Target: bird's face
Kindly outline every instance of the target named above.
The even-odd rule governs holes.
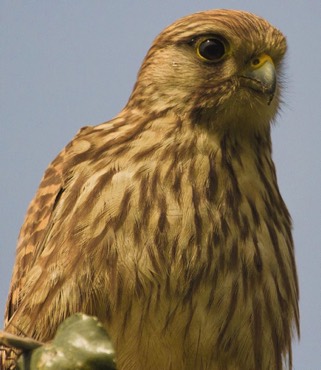
[[[280,91],[280,72],[282,59],[286,49],[286,42],[284,36],[266,21],[250,13],[227,10],[216,10],[196,14],[183,18],[167,28],[157,37],[147,55],[141,68],[135,88],[131,98],[137,106],[145,106],[149,111],[160,112],[170,110],[183,117],[189,116],[195,123],[209,123],[218,129],[234,128],[242,126],[242,131],[260,121],[263,126],[269,125],[278,108]],[[144,101],[137,98],[144,95]]]

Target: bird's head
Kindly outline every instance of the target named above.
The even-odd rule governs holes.
[[[209,125],[217,130],[238,129],[246,130],[260,123],[261,128],[269,126],[277,111],[280,95],[280,77],[282,62],[286,49],[286,41],[281,32],[272,26],[265,20],[250,13],[231,10],[211,10],[184,17],[165,29],[155,40],[146,57],[140,70],[136,84],[127,107],[134,107],[158,114],[171,111],[183,118],[189,117],[193,123]]]

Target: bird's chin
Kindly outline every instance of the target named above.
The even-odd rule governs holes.
[[[269,131],[270,124],[273,121],[278,109],[278,93],[274,96],[272,101],[268,102],[266,95],[262,92],[249,87],[244,87],[239,85],[235,88],[229,90],[229,93],[224,95],[218,104],[213,107],[199,108],[194,109],[190,117],[195,124],[205,126],[223,134],[228,131],[231,134],[238,136],[248,135],[252,133],[257,133],[261,132],[265,134]]]
[[[252,98],[254,97],[256,99],[262,100],[262,102],[268,105],[270,105],[274,99],[275,89],[265,85],[260,81],[247,78],[240,78],[240,89],[251,92],[250,93]]]
[[[255,132],[267,132],[277,112],[278,106],[278,99],[276,96],[268,103],[266,95],[260,91],[255,90],[247,87],[239,87],[222,105],[219,112],[220,122],[220,127],[224,129],[228,128],[230,133],[232,130],[235,134]]]

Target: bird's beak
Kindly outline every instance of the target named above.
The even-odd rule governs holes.
[[[242,74],[240,76],[240,85],[262,93],[268,97],[268,104],[270,104],[273,99],[276,88],[276,84],[277,80],[275,67],[272,58],[268,55],[263,53],[263,54],[253,58]]]

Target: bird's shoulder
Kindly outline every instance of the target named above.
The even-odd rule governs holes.
[[[5,319],[5,327],[21,304],[23,297],[22,289],[26,282],[26,277],[28,273],[37,262],[40,255],[45,252],[47,245],[46,240],[56,221],[59,216],[57,210],[62,202],[63,194],[66,189],[72,181],[78,166],[86,167],[86,162],[96,155],[93,152],[100,149],[94,147],[101,137],[106,141],[110,137],[117,127],[122,125],[123,121],[115,119],[96,126],[86,126],[80,129],[73,139],[68,143],[46,169],[42,179],[34,197],[30,203],[27,210],[24,221],[19,234],[16,251],[16,257],[6,306]]]

